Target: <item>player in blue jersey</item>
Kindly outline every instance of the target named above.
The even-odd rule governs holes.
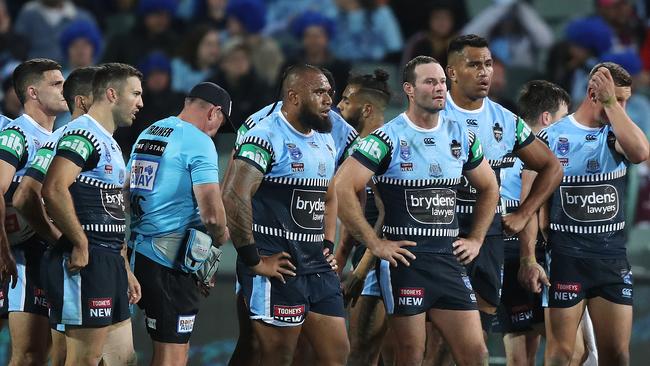
[[[508,365],[535,365],[535,358],[541,335],[544,333],[544,317],[540,294],[531,293],[519,283],[518,276],[520,265],[520,238],[534,240],[538,238],[526,238],[523,230],[518,236],[513,236],[505,238],[503,293],[498,310],[499,324],[503,337]],[[520,115],[535,134],[560,119],[566,116],[570,100],[568,93],[558,86],[550,82],[542,80],[534,80],[525,84],[520,93],[518,103]],[[507,213],[516,212],[521,198],[521,175],[523,166],[520,159],[516,159],[512,167],[503,169],[501,192]],[[545,249],[543,241],[539,240],[536,246],[537,258],[541,263],[525,261],[521,263],[522,271],[542,270]],[[531,218],[531,224],[537,225],[537,214]]]
[[[43,269],[47,275],[46,289],[51,308],[50,322],[66,324],[66,363],[82,365],[97,365],[110,328],[125,326],[131,328],[128,306],[136,296],[129,287],[127,264],[123,255],[125,222],[122,189],[127,177],[121,150],[112,137],[113,131],[120,126],[129,126],[142,106],[141,73],[129,65],[113,63],[103,65],[96,73],[93,82],[93,103],[88,113],[70,122],[57,144],[54,157],[43,182],[42,195],[48,212],[63,235],[47,254]],[[126,364],[135,363],[131,347],[124,347],[125,353],[120,362]]]
[[[43,220],[47,216],[42,216],[38,211],[43,208],[41,193],[42,181],[52,160],[55,146],[65,129],[65,125],[53,132],[50,137],[37,152],[35,158],[25,173],[13,197],[14,205],[40,236],[58,238],[62,235],[49,219]],[[66,79],[63,86],[63,94],[71,114],[71,121],[88,112],[88,108],[92,105],[92,84],[97,67],[91,66],[73,70]],[[122,358],[129,352],[134,355],[131,326],[111,327],[111,329],[102,353],[102,360],[109,365],[120,363]],[[53,366],[64,365],[66,353],[65,328],[63,324],[51,324],[52,348],[50,355],[50,361]],[[129,288],[133,290],[133,295],[130,301],[137,302],[140,296],[139,285],[133,275],[129,274]]]
[[[49,138],[57,114],[67,110],[62,94],[63,78],[60,65],[52,60],[42,59],[34,59],[25,62],[16,67],[13,77],[15,92],[24,106],[25,114],[6,125],[0,133],[0,180],[3,197],[0,202],[0,278],[4,284],[2,291],[2,305],[4,316],[9,316],[9,328],[12,340],[11,365],[41,365],[47,362],[50,340],[48,318],[48,305],[40,278],[40,262],[49,242],[53,243],[56,238],[40,236],[12,206],[12,198],[17,186],[31,163],[35,158],[37,150]]]
[[[5,126],[13,120],[3,115],[0,115],[0,130],[4,129]]]
[[[261,348],[260,358],[267,365],[291,364],[299,335],[303,332],[314,347],[316,358],[324,364],[345,364],[349,348],[345,326],[343,303],[338,278],[325,258],[323,241],[327,230],[328,215],[335,215],[335,199],[326,193],[335,169],[336,152],[333,139],[328,133],[332,127],[329,115],[332,100],[329,94],[330,85],[320,69],[307,65],[296,65],[290,69],[282,85],[283,107],[262,123],[248,132],[236,153],[225,187],[224,198],[231,238],[238,252],[237,273],[253,324],[253,330]]]
[[[441,65],[434,58],[419,56],[405,65],[403,89],[409,100],[408,110],[363,139],[338,172],[336,178],[338,201],[344,203],[339,206],[339,216],[352,235],[365,244],[368,249],[382,260],[376,267],[389,323],[397,343],[397,365],[421,365],[424,356],[426,332],[425,319],[430,318],[450,345],[454,359],[459,364],[482,364],[487,361],[487,351],[482,334],[475,296],[463,265],[472,261],[478,253],[498,201],[498,186],[488,164],[484,159],[480,142],[463,124],[443,117],[441,113],[445,106],[446,78]],[[479,192],[474,225],[468,236],[460,235],[456,215],[456,188],[464,173]],[[357,192],[364,190],[367,182],[373,176],[385,208],[383,232],[387,239],[381,239],[365,219],[361,207],[354,198]]]
[[[546,365],[568,365],[571,359],[578,326],[585,308],[589,309],[595,332],[599,362],[605,365],[628,365],[632,318],[633,278],[626,256],[626,248],[624,201],[626,197],[626,172],[630,163],[640,163],[648,158],[650,148],[645,135],[626,114],[625,105],[631,94],[631,76],[621,66],[609,62],[596,65],[590,73],[586,97],[575,112],[540,132],[538,136],[547,143],[563,165],[564,177],[560,186],[553,194],[548,204],[548,243],[550,250],[549,276],[551,283],[543,297],[548,308],[546,323],[547,344],[545,354]],[[525,256],[534,253],[531,242],[528,246]]]
[[[550,195],[561,179],[561,166],[547,147],[541,142],[536,140],[530,129],[522,119],[487,97],[491,81],[493,60],[486,40],[475,35],[463,35],[452,40],[449,45],[447,73],[451,86],[444,115],[451,119],[463,123],[481,139],[485,154],[499,181],[502,168],[512,167],[517,156],[532,169],[540,173],[526,200],[521,203],[518,210],[501,218],[501,205],[498,206],[492,223],[478,257],[468,268],[473,287],[476,291],[484,328],[487,332],[500,300],[504,251],[503,234],[513,235],[521,231],[530,218]],[[475,207],[473,187],[465,182],[464,186],[460,189],[458,209],[461,233],[465,233],[470,229],[472,221],[471,214]]]
[[[211,139],[229,116],[231,105],[231,99],[227,92],[216,84],[204,82],[193,87],[185,101],[184,108],[177,117],[169,117],[156,122],[140,134],[135,144],[127,167],[130,171],[129,194],[131,225],[129,245],[134,252],[134,272],[141,284],[143,297],[138,305],[144,310],[146,328],[153,342],[153,352],[152,365],[183,365],[187,363],[190,339],[198,312],[201,289],[194,276],[195,270],[186,266],[186,258],[190,255],[181,247],[190,245],[190,234],[195,230],[208,233],[205,245],[207,252],[212,253],[212,246],[217,247],[227,241],[226,219],[219,186],[218,155]]]

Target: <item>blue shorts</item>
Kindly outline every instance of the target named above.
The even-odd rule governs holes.
[[[237,268],[237,276],[250,314],[250,318],[254,320],[261,320],[270,325],[283,327],[288,326],[298,326],[302,324],[310,311],[327,316],[344,317],[345,313],[339,278],[333,271],[295,276],[285,276],[285,284],[274,278],[256,275],[242,263],[238,261]]]
[[[388,314],[403,315],[416,315],[427,311],[431,308],[453,310],[477,310],[476,298],[472,286],[463,266],[458,262],[455,256],[426,253],[416,253],[416,258],[408,267],[400,264],[396,267],[391,267],[389,263],[384,260],[378,261],[377,265],[382,296]]]
[[[493,306],[498,306],[500,302],[503,277],[504,249],[504,241],[503,236],[495,236],[486,237],[478,255],[467,267],[467,271],[471,280],[474,290],[480,297]]]
[[[499,330],[503,333],[525,332],[533,330],[533,325],[544,324],[544,313],[541,298],[541,294],[536,294],[528,291],[518,282],[518,273],[521,261],[517,258],[506,258],[504,265],[504,270],[503,291],[500,305],[497,310],[499,325]],[[539,265],[544,266],[545,262],[545,257],[542,253],[538,253],[537,259]]]

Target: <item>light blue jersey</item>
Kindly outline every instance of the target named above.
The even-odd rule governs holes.
[[[337,167],[351,154],[353,147],[358,140],[358,132],[344,120],[339,114],[330,109],[329,115],[332,125],[332,129],[331,133],[337,152],[336,157]],[[246,133],[273,112],[280,111],[283,103],[280,100],[275,107],[271,104],[256,112],[247,118],[237,132],[237,138],[235,146],[235,150],[239,147]]]
[[[616,138],[610,124],[597,128],[589,128],[577,122],[572,114],[538,133],[539,138],[546,142],[563,166],[564,174],[562,182],[551,197],[549,245],[554,252],[576,257],[605,258],[624,258],[626,239],[625,230],[625,212],[624,203],[626,195],[628,160],[615,150]]]
[[[467,129],[463,123],[447,119],[441,116],[435,129],[425,130],[415,125],[406,114],[402,114],[361,140],[357,146],[352,156],[376,174],[373,178],[385,207],[385,215],[383,232],[389,240],[414,240],[418,245],[408,249],[414,252],[422,252],[452,255],[452,244],[460,234],[456,212],[457,199],[456,192],[464,171],[476,168],[483,159],[481,144],[472,132]]]
[[[35,234],[33,230],[11,204],[13,195],[29,166],[34,159],[38,150],[45,142],[50,137],[52,133],[40,125],[27,114],[23,115],[6,124],[0,134],[0,159],[13,166],[16,170],[12,182],[4,196],[6,204],[5,223],[5,228],[9,241],[13,245],[17,245],[24,242]]]
[[[503,179],[502,169],[512,167],[516,158],[515,153],[534,141],[535,136],[523,120],[499,104],[485,97],[482,106],[475,110],[467,110],[455,105],[450,93],[447,94],[445,109],[441,114],[448,118],[465,124],[481,141],[485,157],[495,172],[499,185]],[[459,201],[458,208],[461,233],[466,234],[470,231],[472,224],[472,213],[477,198],[475,189],[469,185],[465,178],[459,192]],[[496,215],[486,235],[502,235],[500,215]],[[498,204],[496,214],[501,213],[502,206]]]
[[[331,271],[331,267],[324,259],[323,252],[325,199],[327,188],[335,170],[336,147],[331,135],[313,131],[306,135],[299,132],[286,120],[280,111],[274,113],[245,134],[242,142],[234,157],[248,163],[258,169],[264,174],[264,178],[252,200],[253,218],[253,232],[256,244],[261,254],[268,255],[284,251],[289,252],[297,268],[298,275]]]
[[[68,123],[65,130],[56,145],[55,156],[59,156],[69,160],[81,168],[81,172],[69,189],[73,199],[75,211],[82,227],[88,239],[90,245],[105,248],[119,253],[123,245],[125,225],[124,208],[122,189],[126,175],[126,170],[121,151],[119,146],[110,133],[89,115],[85,114]]]
[[[45,143],[39,148],[24,175],[30,177],[41,183],[43,182],[46,173],[50,166],[54,156],[54,152],[58,141],[64,133],[66,126],[63,126],[54,131]]]
[[[9,123],[13,120],[3,115],[0,115],[0,131]]]

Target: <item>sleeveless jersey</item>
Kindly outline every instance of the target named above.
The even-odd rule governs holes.
[[[626,195],[628,161],[614,149],[616,138],[610,125],[606,125],[599,128],[589,128],[578,123],[572,114],[541,131],[538,135],[549,147],[559,159],[564,169],[564,179],[551,197],[549,242],[552,250],[570,256],[596,258],[625,258],[625,212],[624,203]]]
[[[253,231],[256,244],[262,254],[267,255],[283,251],[290,253],[300,275],[332,271],[323,254],[325,197],[329,183],[334,174],[336,153],[334,142],[330,134],[323,134],[312,131],[309,135],[305,135],[294,129],[280,112],[276,112],[246,133],[234,157],[252,165],[264,174],[264,179],[252,199],[253,219]]]
[[[482,106],[476,110],[466,110],[459,107],[454,103],[448,91],[445,109],[442,114],[448,118],[464,124],[481,140],[485,156],[496,175],[498,181],[501,185],[502,175],[502,168],[512,167],[516,159],[515,152],[533,142],[535,138],[530,129],[523,120],[502,106],[488,98],[484,98]],[[457,207],[459,215],[461,233],[465,234],[470,230],[472,223],[471,215],[476,201],[476,190],[470,186],[466,179],[463,179],[463,183],[459,189],[458,196],[459,203]],[[486,235],[502,235],[500,214],[503,206],[498,204],[494,219]]]
[[[373,180],[377,187],[385,208],[383,231],[389,240],[414,240],[418,245],[408,249],[413,252],[422,252],[452,255],[452,245],[459,233],[458,222],[456,217],[457,191],[464,170],[474,169],[482,162],[483,154],[479,139],[461,123],[441,117],[436,128],[425,130],[416,125],[403,113],[359,142],[352,156],[369,169],[375,173]]]
[[[0,132],[0,159],[13,166],[16,170],[10,186],[4,197],[6,203],[5,224],[5,228],[9,241],[13,245],[17,245],[22,243],[36,234],[25,220],[11,204],[13,195],[18,185],[28,168],[30,164],[34,159],[38,150],[45,141],[51,136],[52,132],[41,126],[28,115],[24,114],[22,116],[7,124],[4,129]]]
[[[336,158],[337,167],[350,155],[353,148],[359,139],[357,131],[342,118],[339,114],[330,109],[329,115],[332,125],[332,129],[331,134],[335,144],[337,153]],[[235,145],[235,150],[238,148],[247,132],[262,121],[271,112],[279,112],[283,104],[280,100],[272,111],[273,103],[256,112],[247,118],[245,122],[242,124],[237,132],[237,137]]]
[[[218,156],[214,144],[209,136],[193,125],[176,117],[169,117],[155,123],[141,133],[133,148],[127,168],[130,173],[130,232],[146,236],[157,237],[173,233],[182,234],[189,228],[204,228],[199,215],[198,204],[193,192],[193,185],[219,183]],[[154,254],[151,247],[147,245],[138,245],[136,250],[155,261],[162,260],[159,255]],[[174,263],[167,263],[169,267]]]
[[[69,189],[72,196],[75,210],[81,225],[88,239],[89,244],[119,252],[123,245],[125,225],[122,188],[125,180],[126,169],[119,146],[110,133],[89,115],[85,114],[67,124],[66,129],[57,143],[55,150],[55,156],[66,158],[81,168],[81,172]]]

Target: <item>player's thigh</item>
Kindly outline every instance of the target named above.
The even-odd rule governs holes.
[[[281,354],[289,357],[289,362],[294,354],[299,336],[301,332],[302,325],[290,326],[279,326],[268,324],[261,320],[252,320],[252,324],[255,335],[259,342],[262,354],[261,358],[266,360],[268,356],[275,354]]]
[[[350,319],[349,323],[350,331],[350,341],[352,349],[362,352],[370,347],[378,351],[387,329],[387,325],[386,314],[383,302],[380,297],[370,296],[360,296],[355,306],[350,308]]]
[[[345,364],[349,353],[350,347],[346,330],[345,317],[329,316],[313,312],[310,312],[307,316],[303,325],[302,330],[309,340],[318,359],[322,361],[328,360],[334,363]]]
[[[51,363],[52,366],[63,366],[65,362],[66,352],[66,339],[64,331],[60,331],[56,329],[51,329],[52,348],[50,353]]]
[[[552,354],[561,353],[571,355],[573,351],[576,340],[576,336],[585,305],[585,299],[570,307],[562,308],[547,308],[545,312],[545,320],[546,326],[545,330],[547,343],[547,354]]]
[[[541,336],[537,333],[533,331],[526,332],[506,333],[503,338],[507,361],[507,365],[513,366],[534,365],[535,355],[537,351]],[[532,359],[533,363],[528,362]]]
[[[388,317],[389,326],[394,336],[398,353],[404,353],[421,354],[423,358],[426,339],[426,314],[424,313],[413,315],[392,315]]]
[[[12,344],[12,352],[15,354],[22,354],[28,352],[36,352],[46,354],[48,350],[51,340],[49,323],[48,318],[40,315],[24,312],[10,312],[8,318],[9,327]]]
[[[589,299],[588,307],[594,330],[599,354],[609,352],[619,352],[628,349],[630,341],[633,313],[633,309],[631,305],[625,305],[612,302],[600,297]]]
[[[109,326],[99,327],[93,327],[89,328],[66,325],[66,345],[67,349],[66,356],[66,365],[72,365],[85,363],[89,360],[100,360],[102,353],[104,344],[106,340],[109,330]]]
[[[434,325],[438,328],[451,350],[453,356],[457,363],[462,363],[458,360],[465,360],[467,354],[473,354],[477,358],[482,358],[486,356],[487,350],[483,337],[483,333],[479,313],[477,310],[459,310],[431,309],[428,313],[430,318]]]
[[[133,339],[132,324],[130,319],[110,326],[102,352],[102,360],[106,366],[130,365],[134,365],[136,361],[136,357],[134,348]]]

